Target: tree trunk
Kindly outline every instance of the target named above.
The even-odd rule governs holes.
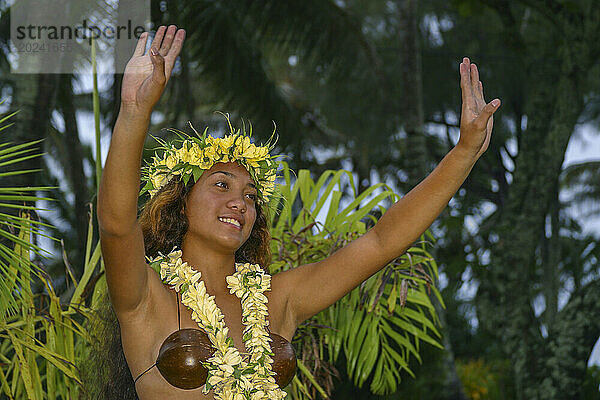
[[[400,116],[406,135],[406,149],[404,163],[404,167],[408,178],[407,185],[408,190],[416,186],[425,176],[428,171],[428,162],[424,123],[421,53],[419,41],[419,31],[418,0],[396,0],[399,19],[398,31],[400,54],[402,69],[402,87]],[[467,400],[456,369],[453,352],[446,328],[442,340],[446,351],[444,357],[446,384],[447,399],[458,400]],[[444,328],[446,325],[445,311],[441,306],[437,306],[436,311]]]
[[[512,361],[516,399],[541,399],[538,386],[548,372],[539,364],[544,358],[546,349],[531,304],[535,267],[535,250],[545,229],[545,220],[554,198],[556,178],[560,173],[569,139],[582,109],[582,95],[578,90],[576,79],[562,71],[555,84],[546,76],[533,77],[539,84],[529,108],[529,126],[523,137],[521,149],[516,162],[514,177],[502,215],[501,222],[497,229],[498,242],[491,252],[490,265],[483,274],[478,296],[483,325],[491,332],[504,332],[500,339],[505,353]]]
[[[74,264],[78,267],[79,274],[83,272],[84,255],[86,246],[88,225],[88,204],[91,200],[89,195],[86,176],[83,168],[84,152],[83,147],[80,141],[76,117],[76,108],[73,102],[72,75],[62,75],[63,101],[61,105],[62,112],[65,124],[65,130],[63,139],[65,151],[62,163],[65,168],[65,174],[70,182],[71,189],[74,195],[74,209],[73,220],[77,243],[76,253],[78,262]]]
[[[421,58],[419,42],[419,35],[417,7],[417,0],[397,0],[396,4],[398,8],[399,24],[398,31],[402,70],[402,87],[400,116],[406,135],[405,169],[408,176],[408,189],[416,186],[424,177],[427,171],[427,152],[424,131],[423,102],[421,72]]]
[[[12,121],[16,124],[7,131],[12,141],[16,143],[22,143],[44,138],[49,127],[51,112],[54,105],[57,81],[57,75],[51,74],[41,74],[37,75],[25,74],[14,74],[13,78],[15,90],[12,98],[11,109],[20,111]],[[38,174],[27,174],[18,176],[6,178],[6,185],[35,186],[38,182]],[[43,161],[41,157],[26,160],[11,168],[17,167],[24,170],[35,169],[42,169]]]
[[[545,361],[545,369],[548,373],[541,383],[538,398],[555,400],[570,399],[581,399],[582,384],[587,368],[587,361],[600,333],[600,286],[600,280],[596,280],[573,293],[568,304],[557,316],[552,335],[548,347],[551,353]]]
[[[548,330],[551,329],[558,310],[558,296],[560,289],[560,277],[559,264],[561,259],[560,244],[560,222],[559,218],[560,206],[559,197],[558,178],[555,182],[555,187],[548,217],[551,225],[550,237],[545,237],[543,241],[544,245],[543,268],[545,308],[544,315],[544,322]]]

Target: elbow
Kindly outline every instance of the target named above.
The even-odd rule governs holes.
[[[369,233],[373,234],[374,247],[377,249],[377,253],[387,260],[391,261],[405,253],[410,246],[410,243],[407,243],[407,238],[398,232],[391,231],[393,232],[377,229],[377,224]]]
[[[99,228],[102,234],[114,236],[124,236],[129,234],[134,230],[137,223],[137,219],[135,214],[125,213],[118,212],[105,205],[104,206],[99,199],[97,209],[97,219]]]

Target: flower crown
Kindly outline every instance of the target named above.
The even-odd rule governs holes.
[[[274,190],[278,163],[275,159],[279,156],[272,156],[268,153],[274,146],[274,132],[265,146],[258,146],[250,142],[252,126],[247,133],[245,127],[236,130],[232,127],[229,116],[225,115],[230,130],[229,134],[221,138],[216,138],[207,134],[207,127],[201,136],[190,123],[195,136],[189,135],[182,131],[171,128],[167,129],[176,134],[179,138],[170,142],[154,137],[159,144],[152,162],[146,166],[142,179],[146,182],[140,194],[149,192],[152,197],[174,177],[179,175],[186,185],[191,178],[196,183],[204,171],[209,169],[216,163],[236,162],[245,167],[256,186],[258,194],[258,202],[267,203]],[[162,151],[162,158],[157,154]]]

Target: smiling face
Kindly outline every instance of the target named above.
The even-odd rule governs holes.
[[[210,245],[211,249],[234,253],[250,236],[256,217],[256,206],[257,192],[253,181],[245,168],[236,163],[218,163],[203,173],[188,195],[186,201],[186,212],[189,224],[186,235]]]

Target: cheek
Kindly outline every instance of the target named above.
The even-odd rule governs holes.
[[[252,210],[251,213],[252,215],[249,213],[246,214],[247,222],[246,227],[247,225],[249,235],[250,233],[256,224],[256,214],[255,210]]]

